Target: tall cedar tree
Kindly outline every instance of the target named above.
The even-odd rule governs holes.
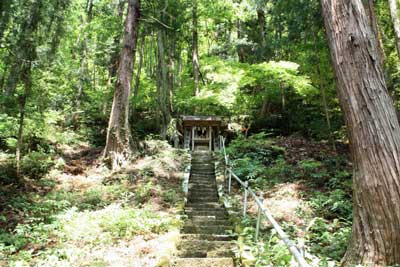
[[[343,261],[343,266],[354,266],[359,263],[365,266],[390,266],[400,263],[400,128],[392,101],[388,93],[379,57],[376,36],[373,32],[362,0],[321,0],[324,16],[326,30],[330,47],[332,59],[338,82],[337,88],[341,105],[344,113],[349,134],[350,146],[354,167],[353,184],[353,209],[354,215],[351,241]]]
[[[110,116],[107,134],[106,145],[103,156],[111,158],[111,164],[113,169],[120,167],[126,164],[136,148],[138,147],[136,143],[132,137],[129,122],[129,99],[131,88],[131,84],[138,34],[140,11],[140,0],[129,0],[128,5],[128,12],[125,23],[125,31],[117,75],[117,79],[115,84],[115,88],[112,108]]]

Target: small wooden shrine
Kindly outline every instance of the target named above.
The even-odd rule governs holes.
[[[183,116],[182,121],[184,144],[184,148],[192,150],[206,150],[213,151],[219,150],[219,135],[221,134],[222,126],[222,121],[220,117],[212,116]]]

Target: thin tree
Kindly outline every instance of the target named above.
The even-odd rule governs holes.
[[[82,98],[84,94],[84,89],[88,75],[89,70],[88,69],[88,42],[90,38],[90,30],[88,35],[86,32],[88,30],[86,29],[88,25],[90,25],[93,15],[93,0],[87,0],[85,8],[85,14],[82,14],[82,19],[81,23],[83,24],[80,36],[79,36],[78,40],[81,50],[80,60],[79,77],[78,89],[76,93],[75,105],[74,106],[75,111],[73,117],[74,126],[77,128],[78,127]]]
[[[390,266],[400,263],[400,130],[392,100],[388,92],[379,58],[379,54],[375,35],[369,23],[365,8],[362,0],[321,0],[324,16],[325,26],[328,38],[333,64],[337,78],[337,88],[340,101],[345,117],[348,130],[352,160],[354,165],[353,176],[353,222],[352,237],[343,262],[342,266],[355,266],[359,264],[366,266]]]
[[[389,0],[389,4],[391,19],[393,24],[395,36],[396,46],[398,55],[400,58],[400,20],[398,10],[398,4],[397,0]]]
[[[138,146],[132,137],[129,122],[129,99],[131,88],[131,83],[133,72],[133,67],[136,49],[138,35],[138,31],[140,12],[140,0],[129,0],[128,5],[128,11],[125,23],[125,31],[117,75],[117,79],[115,83],[115,88],[113,102],[109,122],[107,134],[106,145],[104,151],[104,157],[111,159],[111,165],[113,169],[126,165],[134,150]]]
[[[192,33],[192,58],[193,68],[194,88],[194,94],[195,96],[199,94],[199,79],[200,73],[198,55],[198,16],[197,11],[198,7],[197,0],[193,0],[192,17],[192,28],[193,26]]]
[[[166,36],[165,29],[161,28],[157,31],[158,63],[157,80],[158,97],[158,101],[160,112],[160,135],[162,139],[167,139],[167,132],[168,126],[171,120],[170,107],[170,95],[168,81],[168,71],[165,58],[165,50]]]

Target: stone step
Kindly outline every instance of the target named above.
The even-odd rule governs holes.
[[[218,193],[217,188],[204,188],[198,187],[200,188],[195,187],[197,188],[192,188],[191,192],[188,193]]]
[[[215,181],[202,182],[196,181],[189,181],[189,186],[191,186],[192,190],[195,191],[217,191],[217,186]]]
[[[193,175],[206,176],[211,176],[215,174],[215,170],[214,169],[206,168],[194,168],[190,170]]]
[[[189,216],[189,218],[196,216],[213,216],[217,218],[215,219],[223,219],[227,218],[228,213],[225,211],[203,210],[189,210],[184,212]]]
[[[197,240],[183,240],[179,242],[177,247],[179,251],[177,256],[185,258],[212,258],[229,257],[233,257],[234,255],[233,249],[234,245],[231,241],[219,241]]]
[[[202,211],[206,212],[208,211],[214,213],[214,212],[218,212],[225,213],[226,212],[225,208],[221,207],[217,207],[211,208],[205,207],[199,206],[201,207],[185,207],[185,212]]]
[[[214,161],[209,159],[199,160],[195,159],[197,160],[192,160],[191,162],[191,166],[198,167],[206,166],[207,167],[215,167]]]
[[[209,209],[216,208],[223,208],[222,204],[221,204],[218,202],[203,202],[201,203],[187,203],[186,207],[191,208],[211,208]]]
[[[190,184],[211,185],[216,188],[216,180],[214,179],[190,179],[189,181],[189,185]]]
[[[204,174],[202,173],[197,173],[191,172],[190,178],[211,178],[215,179],[216,175],[215,177],[215,172],[208,171],[208,172]]]
[[[202,171],[192,171],[190,177],[193,178],[211,178],[215,179],[216,176],[214,171],[213,170],[209,170],[204,172]]]
[[[188,194],[189,197],[218,197],[218,195],[216,191],[207,191],[209,192],[201,191],[193,191]]]
[[[213,196],[207,197],[209,196],[189,196],[188,198],[188,202],[194,203],[211,202],[218,202],[219,200],[217,196],[211,197]]]
[[[210,182],[215,184],[216,182],[215,176],[214,178],[191,178],[190,177],[189,182],[198,183],[210,183]]]
[[[170,267],[235,267],[234,262],[232,258],[176,258],[170,265]]]
[[[191,219],[185,222],[184,226],[199,226],[197,225],[206,226],[231,226],[230,222],[228,220],[222,219],[206,218],[208,219],[201,220]]]
[[[215,180],[206,182],[204,181],[193,181],[189,180],[189,186],[195,186],[200,188],[204,187],[206,189],[214,188],[215,190],[217,187],[216,182]]]
[[[201,176],[195,175],[197,176],[191,176],[189,177],[189,181],[216,181],[216,179],[215,175],[207,175]]]
[[[199,184],[189,183],[189,193],[195,191],[215,191],[217,190],[216,185],[210,184]]]
[[[228,230],[232,230],[232,228],[227,226],[211,225],[207,226],[198,225],[194,226],[183,226],[182,231],[183,233],[192,234],[225,234]]]
[[[221,234],[181,234],[180,237],[181,240],[199,240],[218,241],[229,241],[234,240],[237,238],[231,235]]]
[[[191,169],[197,168],[204,169],[208,168],[209,169],[213,169],[215,168],[215,164],[213,162],[209,162],[205,163],[206,162],[198,163],[200,162],[193,163],[192,161],[191,165]]]

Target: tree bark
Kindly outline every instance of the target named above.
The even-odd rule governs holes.
[[[398,10],[398,4],[397,0],[389,0],[389,3],[390,13],[394,29],[396,44],[396,46],[399,59],[400,57],[400,20]]]
[[[133,106],[131,110],[131,121],[134,121],[136,117],[137,113],[136,114],[137,104],[137,98],[139,93],[140,81],[141,74],[143,62],[144,53],[145,41],[145,30],[143,29],[140,46],[139,59],[138,66],[135,78],[135,81],[133,93]]]
[[[263,59],[267,58],[266,57],[266,48],[267,44],[266,35],[266,21],[264,9],[262,7],[258,7],[257,10],[257,15],[259,26],[260,35],[261,41],[261,50]]]
[[[340,102],[345,116],[349,137],[351,154],[354,166],[353,175],[353,225],[352,238],[343,261],[342,266],[354,266],[358,264],[365,266],[387,266],[400,264],[400,128],[392,101],[388,93],[376,45],[376,38],[370,26],[362,0],[321,0],[324,16],[325,25],[331,51],[331,55],[338,82],[337,87]]]
[[[120,44],[121,40],[122,32],[118,32],[114,37],[113,42],[114,49],[113,50],[110,57],[109,65],[108,70],[109,68],[109,77],[110,83],[114,81],[112,80],[116,77],[119,63],[120,53]],[[122,19],[124,11],[126,0],[119,0],[119,2],[117,8],[117,14],[116,14],[120,19],[121,17],[121,25],[122,23]]]
[[[374,0],[366,0],[368,1],[364,4],[367,11],[367,15],[369,19],[370,27],[372,28],[373,34],[377,37],[376,40],[376,45],[378,49],[380,63],[383,65],[385,61],[385,55],[381,41],[381,37],[378,23],[375,13],[374,6]]]
[[[158,94],[158,99],[160,111],[160,135],[162,139],[167,139],[167,129],[171,119],[170,110],[170,97],[168,81],[168,72],[166,63],[165,58],[165,33],[164,29],[160,29],[157,33],[158,58],[158,73],[157,71],[158,76],[157,80]]]
[[[194,88],[194,94],[196,97],[199,93],[199,75],[200,77],[198,54],[198,23],[197,8],[198,8],[197,4],[197,0],[193,0],[192,21],[193,26],[192,33],[193,34],[192,39],[192,58],[193,68]]]
[[[143,30],[140,47],[139,58],[138,66],[136,75],[135,80],[135,85],[133,93],[134,98],[136,98],[139,92],[140,83],[141,71],[143,63],[144,52],[145,42],[145,31]]]
[[[324,79],[322,79],[321,63],[321,60],[319,54],[317,54],[316,70],[319,83],[322,104],[328,129],[329,133],[329,139],[332,145],[332,148],[337,152],[336,148],[334,134],[332,130],[330,115],[327,98],[325,86]],[[316,28],[314,31],[314,51],[318,51],[317,43],[318,41],[318,31]]]
[[[138,147],[132,137],[129,122],[129,99],[131,88],[131,83],[137,42],[140,11],[140,0],[129,0],[128,5],[128,11],[125,23],[125,31],[118,69],[113,101],[109,122],[107,134],[106,145],[104,151],[104,157],[111,159],[111,166],[113,169],[121,167],[128,163],[128,159],[132,156],[134,149]]]
[[[79,69],[79,78],[78,89],[76,93],[76,97],[75,101],[73,119],[74,128],[78,128],[80,116],[80,111],[83,94],[85,85],[89,75],[88,74],[89,70],[88,69],[87,57],[88,47],[87,45],[89,37],[85,31],[88,24],[89,25],[92,19],[93,4],[93,0],[88,0],[85,7],[86,13],[86,18],[83,18],[82,21],[83,25],[81,34],[83,35],[78,38],[82,38],[80,46],[81,46],[80,68]]]
[[[239,18],[237,21],[237,37],[239,41],[238,47],[237,50],[239,62],[244,63],[245,61],[245,54],[241,40],[243,38],[242,33],[242,22]]]
[[[30,76],[31,74],[31,64],[29,61],[23,69],[21,76],[21,78],[24,84],[24,93],[20,96],[19,100],[20,110],[18,126],[17,142],[16,149],[16,175],[18,180],[22,183],[21,174],[21,165],[22,153],[23,143],[24,127],[26,111],[26,103],[30,93],[32,85]]]
[[[168,76],[168,82],[169,90],[168,88],[169,94],[169,99],[173,99],[173,96],[175,88],[175,80],[176,82],[175,75],[175,68],[176,70],[175,62],[176,42],[176,38],[175,33],[171,33],[170,41],[169,54]],[[173,111],[172,101],[169,101],[169,110],[171,114]]]

